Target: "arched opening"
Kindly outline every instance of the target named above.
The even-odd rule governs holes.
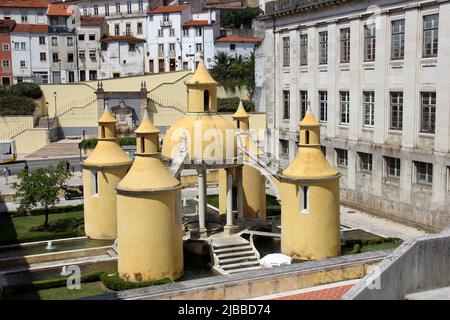
[[[105,131],[105,126],[101,126],[101,138],[105,138],[106,134]]]
[[[210,91],[206,90],[204,92],[204,108],[205,112],[209,112],[209,92]]]
[[[309,144],[310,142],[310,134],[309,130],[306,130],[305,135],[305,144]]]
[[[237,124],[237,129],[240,129],[240,122],[238,119]]]

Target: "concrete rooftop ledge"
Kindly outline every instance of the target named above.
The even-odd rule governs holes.
[[[391,253],[392,249],[376,251],[327,259],[319,261],[312,261],[274,268],[257,270],[241,273],[226,275],[222,275],[155,286],[124,291],[116,293],[101,295],[93,297],[84,298],[90,300],[109,300],[122,299],[127,300],[150,299],[168,299],[172,295],[182,295],[191,291],[195,292],[200,291],[204,292],[217,290],[218,291],[237,286],[244,285],[258,281],[267,281],[278,282],[277,278],[286,277],[298,277],[299,274],[319,273],[340,269],[371,265],[378,263]],[[238,299],[261,296],[261,294],[255,292],[253,296],[242,296]],[[277,293],[275,292],[270,292],[274,289],[269,289],[268,293]],[[218,296],[212,293],[213,298]]]

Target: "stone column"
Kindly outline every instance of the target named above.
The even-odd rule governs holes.
[[[206,181],[206,170],[203,166],[202,168],[197,170],[198,172],[198,188],[199,210],[199,230],[200,236],[201,238],[205,238],[207,237],[206,226],[206,215],[207,201],[206,186],[207,188]]]
[[[227,198],[226,219],[226,224],[224,228],[225,234],[230,235],[232,234],[235,227],[233,224],[233,210],[232,212],[233,206],[232,208],[233,202],[233,193],[232,191],[233,183],[232,168],[228,168],[226,169],[227,177]]]
[[[237,168],[237,190],[238,194],[237,198],[238,212],[238,218],[242,220],[244,219],[244,198],[243,185],[242,176],[243,166],[241,166]]]

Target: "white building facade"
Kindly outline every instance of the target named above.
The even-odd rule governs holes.
[[[45,83],[49,83],[50,65],[48,53],[48,44],[49,40],[48,35],[48,25],[17,24],[13,30],[11,40],[12,50],[13,83],[28,82]]]
[[[270,152],[285,167],[296,155],[298,139],[298,123],[309,105],[321,123],[322,145],[328,159],[334,163],[341,173],[341,200],[345,203],[426,229],[439,230],[450,222],[450,89],[450,36],[450,1],[409,1],[399,0],[371,1],[369,9],[367,1],[344,1],[322,0],[320,9],[311,5],[311,1],[292,0],[280,6],[275,2],[265,3],[265,55],[258,57],[265,61],[264,90],[269,132]]]
[[[14,20],[20,24],[47,24],[47,18],[46,14],[47,12],[48,0],[2,0],[0,3],[0,20]]]
[[[101,40],[102,60],[99,79],[124,77],[128,76],[143,75],[145,71],[145,40],[129,36],[108,36]]]
[[[232,36],[228,37],[222,37],[215,40],[215,46],[216,52],[226,52],[231,59],[235,59],[239,56],[246,57],[250,57],[254,53],[256,48],[262,41],[262,39],[255,38],[237,37]]]
[[[164,72],[182,70],[193,70],[196,63],[201,55],[203,57],[207,68],[211,68],[215,51],[214,46],[214,41],[220,34],[220,18],[218,13],[214,11],[203,11],[193,13],[190,5],[173,5],[171,6],[161,6],[149,12],[148,33],[147,32],[149,71],[151,73]]]

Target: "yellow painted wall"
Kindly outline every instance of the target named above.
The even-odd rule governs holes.
[[[182,175],[181,178],[181,182],[183,185],[187,185],[194,186],[198,185],[198,176],[197,174],[194,174],[190,175]],[[218,183],[219,181],[219,170],[216,170],[212,171],[208,171],[207,174],[207,183],[209,184]]]
[[[116,186],[126,174],[129,166],[124,166],[120,168],[101,169],[98,174],[98,180],[99,194],[93,195],[91,180],[91,170],[83,169],[84,201],[84,210],[85,232],[88,237],[95,239],[117,239],[117,197]]]
[[[2,136],[16,129],[16,128],[25,126],[29,128],[33,128],[34,122],[34,117],[32,116],[2,116],[4,117],[0,117],[0,137],[4,138]]]
[[[157,280],[167,278],[174,280],[180,278],[183,274],[183,248],[181,216],[179,217],[180,221],[176,222],[175,210],[176,204],[176,198],[180,196],[180,189],[174,191],[133,196],[119,193],[117,200],[118,224],[118,246],[119,250],[118,261],[118,271],[121,277],[131,281],[148,280]]]
[[[31,129],[23,132],[14,138],[16,145],[18,155],[21,156],[29,154],[47,145],[48,141],[47,130]]]
[[[339,179],[329,181],[315,182],[310,184],[309,193],[309,214],[300,213],[300,200],[298,194],[298,187],[296,184],[286,183],[281,184],[281,210],[282,214],[281,225],[282,230],[281,235],[281,252],[296,259],[309,260],[318,260],[340,255],[340,220]]]
[[[261,175],[259,171],[252,167],[244,165],[242,171],[242,179],[244,198],[244,218],[253,218],[266,219],[266,197],[265,178]]]

